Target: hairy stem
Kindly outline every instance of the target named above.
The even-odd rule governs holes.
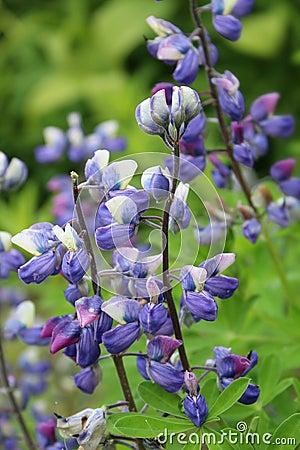
[[[24,419],[21,411],[17,402],[12,388],[9,383],[8,374],[6,368],[5,359],[2,342],[2,332],[0,328],[0,372],[3,384],[11,405],[12,410],[16,418],[17,422],[18,422],[28,449],[31,450],[37,450],[37,447],[32,439]]]
[[[174,162],[174,166],[172,185],[171,191],[166,201],[163,216],[162,232],[163,264],[163,283],[168,307],[173,326],[176,339],[182,340],[182,344],[178,349],[182,365],[184,370],[189,370],[190,365],[189,364],[185,348],[182,335],[178,317],[172,293],[169,277],[169,223],[170,211],[174,198],[175,191],[177,186],[179,171],[180,155],[179,144],[175,142],[174,149],[174,153],[173,158]]]

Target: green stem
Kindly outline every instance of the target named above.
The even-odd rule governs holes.
[[[173,158],[174,162],[174,168],[171,192],[170,192],[165,204],[163,216],[162,233],[162,244],[163,250],[162,254],[163,260],[163,283],[168,307],[173,326],[176,339],[181,340],[182,344],[178,349],[181,362],[184,370],[189,370],[190,365],[189,364],[185,348],[180,325],[174,301],[169,278],[169,220],[171,207],[174,199],[174,196],[177,185],[179,172],[180,155],[179,144],[175,142],[174,147],[174,154]]]

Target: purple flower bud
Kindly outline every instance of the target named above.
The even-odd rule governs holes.
[[[218,275],[217,277],[213,277],[206,280],[204,286],[205,289],[208,293],[221,299],[225,299],[232,296],[239,285],[239,281],[235,278],[222,275]]]
[[[166,82],[159,82],[161,83],[157,83],[151,91],[151,92],[153,95],[157,93],[158,91],[163,89],[165,92],[166,101],[168,106],[171,106],[172,101],[172,97],[173,89],[174,84]]]
[[[234,41],[238,40],[241,34],[242,27],[241,23],[238,18],[237,18],[232,15],[228,15],[224,16],[219,14],[214,16],[213,23],[214,27],[219,34],[228,39],[232,41]]]
[[[102,339],[105,347],[108,352],[112,354],[118,354],[128,349],[138,337],[140,333],[140,326],[139,322],[135,321],[135,322],[128,323],[124,325],[118,325],[114,328],[109,331],[105,332]]]
[[[233,155],[235,160],[244,165],[248,167],[252,168],[254,164],[256,156],[252,146],[245,142],[246,143],[244,143],[240,145],[234,145],[233,150]]]
[[[141,183],[144,189],[155,198],[156,202],[166,198],[168,196],[170,187],[170,183],[168,175],[160,166],[157,166],[146,169],[143,173],[141,179]]]
[[[167,362],[176,349],[182,345],[182,341],[166,336],[157,336],[150,340],[147,345],[147,353],[151,360],[155,360],[155,361],[163,363]]]
[[[171,206],[170,213],[169,228],[174,234],[178,233],[182,229],[187,228],[190,222],[191,216],[191,212],[186,202],[189,190],[189,185],[180,182],[176,189],[173,202]]]
[[[100,296],[95,295],[91,297],[83,297],[79,299],[75,302],[75,306],[79,323],[82,328],[88,325],[94,321],[98,318],[101,312],[101,306],[103,302]]]
[[[77,348],[76,344],[72,344],[70,345],[64,349],[63,353],[68,357],[74,361],[75,362],[76,362]]]
[[[65,289],[64,293],[66,300],[74,306],[75,306],[75,301],[82,297],[87,296],[89,292],[89,286],[85,280],[81,280],[79,283],[75,284],[69,284],[69,286]]]
[[[153,381],[163,387],[167,392],[174,393],[178,392],[182,388],[184,381],[184,376],[183,372],[179,371],[175,368],[169,363],[163,364],[155,361],[151,361],[149,368],[149,373]]]
[[[90,265],[89,256],[85,249],[81,247],[81,249],[75,252],[67,251],[63,258],[61,270],[63,275],[70,283],[75,284],[79,282],[83,277],[87,271]]]
[[[81,337],[79,341],[76,345],[77,350],[76,355],[76,363],[83,368],[87,367],[95,363],[98,359],[100,355],[100,348],[98,343],[94,339],[94,331],[91,327],[87,327],[82,329]]]
[[[202,395],[192,396],[188,395],[184,400],[183,404],[185,412],[189,418],[193,423],[197,427],[201,427],[205,421],[207,417],[208,413],[208,407],[204,397]]]
[[[53,330],[50,351],[52,354],[57,352],[63,348],[64,348],[79,341],[81,334],[82,330],[77,320],[73,320],[69,317],[65,317],[60,320]]]
[[[95,232],[95,237],[97,245],[101,250],[111,250],[117,248],[121,246],[130,240],[133,236],[135,232],[136,227],[133,225],[113,223],[113,224],[102,227],[97,228]]]
[[[202,319],[208,321],[213,321],[217,319],[218,306],[212,295],[205,291],[199,293],[188,291],[186,293],[185,303],[188,309],[192,313],[193,319],[197,322]]]
[[[272,177],[275,182],[279,183],[287,180],[291,177],[296,161],[294,158],[290,158],[283,160],[279,161],[271,166],[270,172]]]
[[[192,397],[197,396],[200,390],[199,385],[197,378],[193,372],[191,372],[185,371],[184,376],[184,380],[187,392]]]
[[[136,109],[135,114],[136,119],[139,126],[142,130],[143,131],[148,134],[155,135],[164,136],[165,132],[164,128],[158,125],[152,118],[150,105],[151,99],[148,98],[138,105]]]
[[[294,118],[290,115],[285,115],[281,116],[273,116],[258,123],[262,131],[262,132],[272,137],[287,138],[291,136],[294,132],[295,124]]]
[[[275,109],[277,104],[280,97],[280,94],[276,93],[271,93],[260,96],[252,103],[250,110],[250,114],[255,121],[261,122],[260,121],[265,119],[272,115]]]
[[[258,220],[254,218],[245,221],[242,227],[242,232],[245,237],[252,243],[255,244],[261,232],[261,226]]]
[[[281,206],[273,202],[272,202],[268,205],[267,210],[268,219],[270,220],[270,221],[275,223],[281,227],[285,227],[289,226],[290,221],[284,204],[282,205]]]
[[[166,129],[168,127],[170,120],[170,110],[167,104],[165,92],[164,88],[154,94],[151,98],[150,101],[150,112],[151,116],[155,123],[156,123],[160,126]]]
[[[74,376],[74,381],[76,386],[83,392],[89,394],[93,394],[93,393],[95,389],[102,379],[102,371],[100,366],[98,365],[93,365],[93,366],[82,369],[81,371]]]
[[[296,197],[294,198],[300,199],[300,178],[293,177],[287,180],[286,180],[279,183],[280,190],[287,196]]]
[[[13,158],[6,169],[5,174],[2,179],[0,185],[0,191],[3,190],[7,191],[17,189],[23,184],[27,177],[28,172],[27,167],[24,162],[17,158]]]

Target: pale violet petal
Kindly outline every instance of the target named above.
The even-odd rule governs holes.
[[[93,159],[99,168],[99,170],[101,170],[108,165],[109,160],[110,156],[110,152],[109,151],[105,149],[103,149],[95,151]]]
[[[77,438],[78,443],[83,450],[95,450],[97,449],[106,429],[106,424],[105,413],[103,409],[99,408],[94,410],[85,423],[83,422],[84,426],[81,432]]]
[[[142,259],[141,262],[143,264],[147,266],[148,270],[148,274],[153,274],[158,268],[162,263],[162,254],[158,254],[158,255],[149,256]]]
[[[175,197],[182,201],[184,203],[186,203],[189,191],[189,184],[180,182],[177,187],[175,193]]]
[[[102,183],[106,190],[114,189],[113,190],[125,189],[131,180],[137,168],[137,163],[133,160],[128,160],[124,161],[120,161],[114,162],[105,168],[103,171]]]
[[[82,241],[72,226],[68,223],[67,224],[64,231],[60,226],[56,225],[54,226],[52,231],[59,240],[66,246],[69,251],[74,252],[78,250],[78,249],[82,247]]]
[[[53,246],[53,241],[49,241],[48,237],[46,235],[42,230],[34,229],[26,229],[12,237],[11,242],[16,245],[17,245],[35,256],[39,256]]]
[[[141,309],[141,305],[135,300],[120,296],[116,296],[103,303],[101,309],[116,321],[121,324],[124,324],[132,322],[138,319],[139,313]]]
[[[124,196],[117,196],[107,201],[105,204],[111,214],[118,224],[130,224],[133,219],[137,213],[137,207],[134,201],[129,198],[130,197]]]
[[[207,278],[207,271],[203,268],[192,266],[185,266],[188,267],[189,272],[195,284],[196,288],[195,292],[199,292],[203,289],[203,285]]]

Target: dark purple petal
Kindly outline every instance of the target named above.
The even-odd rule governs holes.
[[[238,279],[222,275],[218,275],[220,276],[210,278],[206,281],[204,287],[207,292],[213,296],[215,296],[221,299],[225,299],[231,297],[235,291],[238,287],[239,283]]]
[[[152,360],[164,363],[169,360],[169,359],[176,349],[182,345],[182,341],[173,338],[168,336],[157,336],[150,340],[147,345],[147,353],[151,360]]]
[[[271,93],[263,95],[257,98],[252,104],[250,109],[250,113],[253,119],[258,122],[265,119],[269,116],[272,115],[275,109],[277,104],[280,97],[280,94],[276,93]]]
[[[184,84],[192,84],[196,79],[199,67],[199,56],[194,49],[189,49],[184,58],[178,61],[176,67],[175,71],[173,73],[173,78],[178,82]]]
[[[65,318],[58,323],[53,330],[50,351],[51,353],[55,353],[64,348],[79,341],[81,334],[82,330],[77,320],[73,320],[70,318]]]
[[[185,302],[188,309],[191,313],[195,321],[197,322],[202,319],[208,321],[212,321],[216,320],[218,309],[217,304],[212,296],[207,291],[203,291],[199,293],[187,291],[186,294],[186,298]]]
[[[150,361],[149,372],[153,381],[163,387],[167,391],[171,393],[175,393],[179,391],[182,387],[184,382],[184,376],[183,372],[177,370],[169,363],[164,364],[154,361]]]
[[[285,207],[285,205],[280,206],[273,202],[268,205],[267,210],[268,219],[273,222],[277,224],[281,227],[285,227],[289,226],[290,220],[288,216],[287,211]]]
[[[279,186],[282,192],[287,196],[296,197],[294,198],[300,199],[300,178],[293,177],[287,180],[286,180],[279,183]]]
[[[133,236],[135,231],[135,226],[131,225],[114,223],[113,224],[102,227],[97,228],[95,232],[95,237],[97,245],[101,250],[111,250],[120,246],[124,244],[130,240]]]
[[[101,380],[101,370],[99,366],[96,367],[92,366],[93,367],[88,367],[83,369],[78,373],[74,376],[74,381],[76,386],[83,392],[88,394],[92,394],[97,386]]]
[[[123,325],[118,325],[114,328],[109,331],[105,332],[102,337],[103,343],[107,351],[112,354],[118,354],[128,349],[138,337],[140,333],[140,325],[138,321],[130,323]]]
[[[36,256],[32,258],[26,263],[21,266],[18,271],[19,278],[27,284],[34,283],[39,284],[45,280],[49,276],[54,274],[58,269],[58,256],[56,251],[51,249],[39,256]]]
[[[82,297],[75,302],[75,306],[79,323],[81,327],[85,327],[94,321],[98,318],[101,312],[101,306],[103,302],[102,298],[96,295],[89,297]]]
[[[137,364],[138,371],[139,371],[143,378],[147,379],[145,380],[150,380],[150,378],[147,371],[147,367],[148,361],[146,358],[138,356],[136,360]]]
[[[290,115],[285,115],[281,116],[274,116],[269,119],[264,120],[259,123],[261,130],[266,134],[272,137],[287,138],[291,136],[294,132],[295,124],[294,118]]]
[[[102,342],[102,337],[105,332],[108,331],[112,328],[113,320],[107,313],[101,312],[100,316],[99,317],[96,321],[91,324],[91,328],[93,329],[94,334],[94,338],[95,340],[98,344]]]
[[[225,15],[227,16],[219,15],[215,15],[213,20],[213,24],[216,31],[224,37],[232,41],[235,41],[240,38],[242,26],[240,20],[235,17],[231,15]]]
[[[244,165],[247,167],[252,168],[254,164],[256,155],[252,147],[247,143],[244,143],[240,145],[234,145],[233,150],[233,155],[235,160]]]
[[[272,177],[275,182],[279,183],[287,180],[291,177],[296,161],[294,158],[290,158],[283,160],[279,161],[271,166],[270,172]]]
[[[83,277],[89,268],[90,262],[89,256],[85,249],[81,248],[79,251],[73,252],[67,251],[63,258],[61,270],[64,276],[70,283],[75,284],[79,282]]]
[[[143,308],[140,314],[140,320],[143,327],[146,332],[150,334],[155,335],[168,319],[168,314],[166,308],[160,303],[156,304],[148,303]]]
[[[80,339],[76,346],[77,347],[76,358],[76,363],[80,366],[84,368],[96,363],[100,355],[100,348],[98,343],[94,339],[94,330],[88,326],[87,328],[83,328]]]

